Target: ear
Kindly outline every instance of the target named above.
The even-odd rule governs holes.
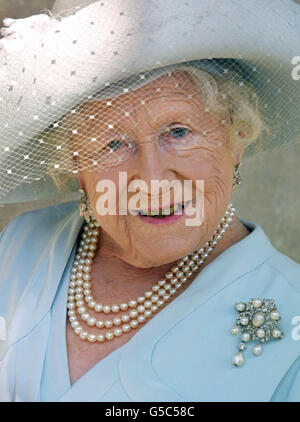
[[[233,151],[233,157],[234,165],[239,164],[237,163],[241,162],[244,151],[247,147],[249,145],[241,145],[240,141],[237,145],[237,142],[234,146]],[[241,138],[245,138],[246,137],[246,133],[242,130],[240,130],[239,135]]]

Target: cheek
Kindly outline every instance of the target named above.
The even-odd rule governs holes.
[[[214,183],[216,180],[223,179],[225,181],[230,179],[232,171],[233,161],[229,153],[221,147],[215,148],[208,148],[194,149],[190,157],[186,157],[176,163],[178,172],[182,174],[185,178],[204,180],[208,184]]]

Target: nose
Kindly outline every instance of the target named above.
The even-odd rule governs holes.
[[[178,179],[178,175],[176,169],[175,161],[160,149],[155,139],[149,136],[139,142],[136,156],[133,165],[134,169],[131,173],[131,176],[128,181],[129,182],[135,179],[142,180],[145,184],[145,191],[142,191],[144,199],[148,198],[148,200],[157,199],[161,202],[165,202],[167,197],[172,201],[172,189],[170,190],[170,185],[173,180]],[[162,184],[158,192],[156,184],[151,186],[152,180],[156,180],[160,181],[165,180],[169,183]]]

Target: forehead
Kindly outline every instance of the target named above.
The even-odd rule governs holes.
[[[166,104],[170,105],[171,101],[176,103],[176,107],[172,108],[177,109],[186,105],[191,104],[191,98],[199,104],[203,104],[203,99],[199,90],[196,92],[196,87],[194,83],[187,72],[183,70],[177,70],[164,75],[145,85],[131,92],[126,93],[114,98],[83,103],[79,108],[79,113],[91,113],[101,115],[102,118],[111,116],[122,113],[126,116],[131,112],[138,107],[145,106],[150,112],[151,106],[155,101],[156,106]]]

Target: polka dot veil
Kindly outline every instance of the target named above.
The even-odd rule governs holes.
[[[299,141],[300,91],[300,7],[291,2],[274,1],[267,20],[261,10],[271,5],[266,1],[256,2],[258,7],[247,1],[239,2],[238,12],[235,0],[220,3],[215,1],[138,1],[135,5],[129,0],[99,1],[87,1],[71,9],[45,13],[17,20],[7,18],[1,31],[0,49],[0,200],[5,201],[5,196],[18,187],[53,176],[66,176],[75,179],[81,170],[105,172],[113,170],[120,171],[134,165],[137,156],[147,142],[154,142],[163,152],[166,158],[187,159],[198,148],[205,148],[211,142],[217,142],[221,149],[237,142],[247,144],[246,156],[287,143]],[[219,125],[224,128],[224,138],[215,140],[211,128]],[[141,127],[139,116],[148,115],[149,127]],[[151,107],[154,96],[159,106]],[[184,113],[180,104],[185,102]],[[170,102],[170,91],[174,98]],[[282,6],[284,13],[279,13]]]

